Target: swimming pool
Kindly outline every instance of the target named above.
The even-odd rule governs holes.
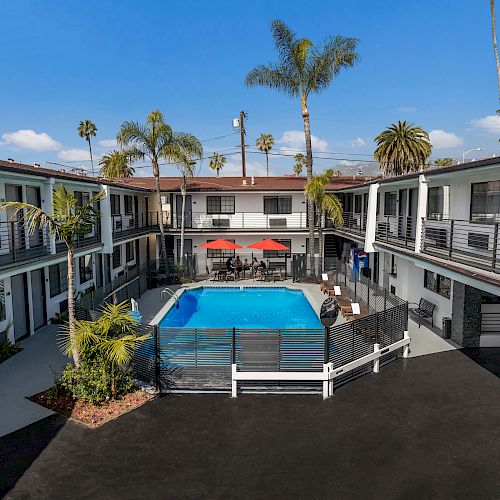
[[[212,328],[269,328],[292,329],[309,329],[322,328],[322,324],[302,291],[279,287],[202,287],[184,292],[176,303],[159,322],[159,327]]]

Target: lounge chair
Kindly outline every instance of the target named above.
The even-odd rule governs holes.
[[[272,272],[272,276],[273,282],[279,281],[283,281],[284,279],[281,269],[280,268],[278,269],[274,269]]]

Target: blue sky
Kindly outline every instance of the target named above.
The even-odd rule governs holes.
[[[269,27],[272,20],[280,17],[300,35],[320,43],[327,35],[342,34],[359,38],[360,62],[353,68],[342,72],[327,92],[310,98],[311,123],[315,150],[342,154],[323,154],[337,159],[316,160],[315,170],[335,165],[342,167],[349,161],[372,159],[374,137],[393,122],[404,118],[433,132],[434,157],[460,157],[464,150],[481,146],[485,151],[469,154],[469,158],[499,153],[500,118],[494,116],[499,104],[495,65],[492,48],[489,3],[467,0],[403,1],[399,0],[261,1],[244,2],[228,1],[49,1],[6,0],[0,3],[0,30],[2,34],[0,112],[0,157],[29,163],[49,161],[88,168],[85,141],[75,131],[80,120],[89,118],[99,127],[94,149],[97,156],[108,151],[123,120],[144,120],[147,113],[158,107],[175,130],[191,132],[203,141],[232,133],[231,119],[242,110],[248,111],[248,145],[262,132],[272,133],[276,140],[275,150],[302,149],[302,122],[299,103],[267,89],[247,89],[244,84],[245,75],[254,65],[275,60],[274,46]],[[204,142],[206,156],[214,150],[230,150],[239,143],[238,135]],[[275,174],[291,171],[292,158],[273,156],[270,167]],[[264,157],[257,154],[248,154],[249,173],[263,173]],[[230,156],[226,175],[239,173],[239,155]],[[175,175],[175,167],[165,166],[162,175]],[[151,175],[150,168],[140,168],[137,175]],[[207,173],[208,160],[203,162],[199,173]]]

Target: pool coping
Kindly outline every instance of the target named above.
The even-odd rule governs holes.
[[[322,301],[318,302],[311,291],[303,286],[303,284],[296,283],[288,284],[283,284],[278,286],[270,285],[264,285],[261,283],[251,283],[243,285],[237,285],[234,283],[207,284],[198,282],[184,285],[174,293],[160,309],[148,324],[151,325],[158,325],[160,322],[185,292],[189,290],[194,290],[202,288],[284,288],[292,291],[300,290],[317,316],[320,321],[320,312]],[[325,295],[321,294],[323,298]],[[319,288],[319,285],[315,285]]]

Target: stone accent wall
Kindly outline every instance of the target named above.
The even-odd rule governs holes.
[[[482,291],[454,280],[453,285],[452,320],[451,339],[455,342],[463,347],[479,347],[480,343],[481,319],[481,313]]]

